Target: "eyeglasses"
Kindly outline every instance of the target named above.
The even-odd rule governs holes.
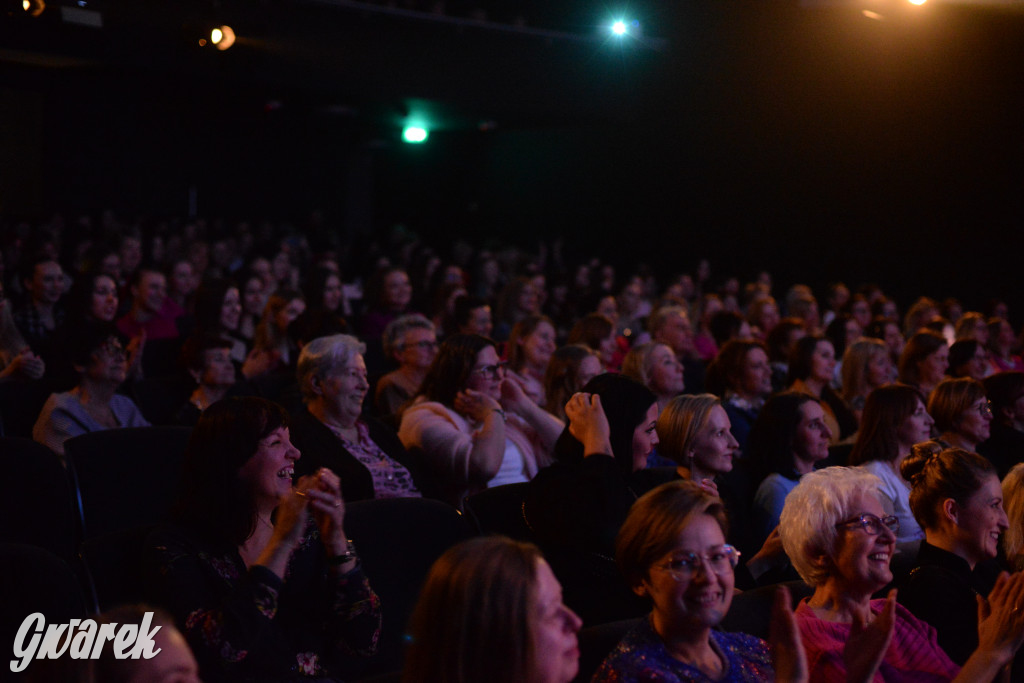
[[[701,554],[690,552],[681,554],[666,562],[654,566],[668,572],[673,579],[678,582],[689,581],[695,574],[698,568],[702,568],[705,572],[709,571],[719,576],[729,573],[737,566],[741,553],[733,546],[725,544],[707,554]]]
[[[403,350],[411,348],[415,348],[423,350],[430,350],[436,348],[439,343],[435,340],[425,340],[417,342],[405,344],[401,345]]]
[[[482,376],[489,377],[494,380],[502,379],[507,363],[508,362],[501,362],[494,365],[488,365],[476,368],[471,372]]]
[[[981,416],[985,417],[989,417],[993,416],[992,406],[991,402],[985,402],[987,403],[976,405],[976,409]]]
[[[883,528],[887,529],[895,535],[898,534],[900,526],[898,518],[891,515],[881,518],[871,514],[863,514],[854,519],[842,522],[835,525],[836,528],[846,527],[863,529],[869,535],[876,536],[882,533]]]

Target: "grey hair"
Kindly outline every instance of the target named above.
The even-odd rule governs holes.
[[[307,403],[315,397],[312,387],[313,377],[324,377],[350,362],[355,355],[365,354],[366,345],[351,335],[338,334],[314,339],[304,346],[297,362],[297,380],[304,399]]]
[[[825,584],[831,573],[831,559],[835,554],[839,534],[835,525],[861,513],[852,507],[862,495],[878,495],[882,482],[877,476],[859,468],[847,467],[829,467],[803,475],[797,486],[787,495],[781,515],[779,527],[784,549],[800,576],[809,585],[815,587]],[[821,563],[821,557],[830,559]]]
[[[386,326],[382,335],[382,341],[384,353],[388,358],[392,358],[404,339],[405,334],[409,331],[415,329],[423,329],[436,332],[434,324],[422,314],[412,313],[397,317]]]

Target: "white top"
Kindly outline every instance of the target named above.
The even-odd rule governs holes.
[[[909,503],[910,486],[894,469],[890,463],[875,460],[860,466],[865,470],[877,476],[883,483],[879,490],[886,511],[896,516],[899,521],[900,529],[896,539],[898,543],[923,539],[924,534],[910,510]]]
[[[501,465],[497,473],[487,484],[488,488],[509,484],[525,482],[530,479],[525,472],[525,461],[521,450],[513,441],[506,439],[504,453]]]

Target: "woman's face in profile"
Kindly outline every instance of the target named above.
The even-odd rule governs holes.
[[[873,389],[890,383],[894,379],[895,375],[893,365],[886,349],[879,349],[876,351],[872,351],[866,368],[866,383],[869,388]]]
[[[949,352],[948,348],[944,345],[924,358],[919,365],[921,373],[921,378],[924,383],[935,385],[943,380],[948,369],[948,360]]]
[[[575,678],[579,667],[579,652],[577,634],[582,625],[580,618],[563,603],[561,586],[546,562],[539,558],[536,568],[536,584],[530,607],[530,630],[534,645],[534,660],[531,664],[530,680],[539,683],[568,683]]]
[[[642,422],[635,427],[632,441],[633,461],[633,471],[638,471],[646,467],[648,457],[659,441],[655,428],[658,412],[658,406],[656,401],[649,408]]]
[[[728,415],[722,406],[716,404],[708,414],[707,422],[699,431],[694,440],[691,456],[694,462],[702,471],[717,474],[729,472],[733,467],[733,457],[740,446],[731,432],[731,425]]]

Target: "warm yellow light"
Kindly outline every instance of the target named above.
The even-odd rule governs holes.
[[[870,19],[880,21],[885,19],[881,14],[868,10],[863,10],[862,12],[863,16]]]
[[[234,44],[236,37],[234,32],[230,26],[225,25],[212,29],[210,36],[212,44],[216,46],[218,50],[226,50]]]
[[[31,17],[38,17],[45,9],[45,0],[22,0],[21,4],[24,12],[28,13]]]
[[[23,10],[27,12],[30,9],[31,5],[30,0],[23,0],[22,4]]]
[[[914,5],[922,5],[927,1],[925,0],[909,0],[910,3]]]

